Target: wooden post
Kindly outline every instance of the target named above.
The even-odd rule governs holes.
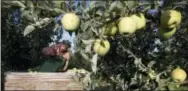
[[[24,73],[8,72],[10,73],[6,73],[5,82],[5,91],[8,90],[83,90],[83,86],[79,82],[74,80],[75,74],[73,72],[57,73],[32,73],[22,72]]]

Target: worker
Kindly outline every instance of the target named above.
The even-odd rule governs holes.
[[[51,46],[43,48],[42,52],[42,56],[41,57],[42,61],[44,61],[44,62],[41,67],[40,66],[39,72],[50,72],[63,71],[63,72],[67,70],[69,63],[71,55],[71,50],[69,50],[70,46],[70,42],[68,41],[65,41],[61,42],[57,44],[55,44]]]

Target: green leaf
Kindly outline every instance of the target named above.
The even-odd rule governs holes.
[[[44,18],[43,21],[49,23],[50,22],[50,18]]]
[[[39,28],[41,28],[42,27],[40,22],[37,21],[34,25],[35,26]]]
[[[56,13],[58,15],[63,13],[63,10],[59,9],[60,8],[55,8],[53,9],[54,13]]]
[[[83,82],[83,84],[86,89],[89,85],[90,85],[92,81],[90,77],[91,74],[89,73],[84,77]]]
[[[93,34],[92,35],[92,31],[84,31],[86,32],[82,32],[78,34],[78,37],[81,39],[87,40],[92,38]]]
[[[34,10],[34,6],[33,2],[28,0],[26,4],[28,8],[32,11]]]
[[[87,45],[85,49],[85,51],[86,53],[91,52],[92,47],[92,43],[88,45]]]
[[[96,9],[101,8],[105,8],[106,7],[106,3],[103,1],[91,1],[90,5],[89,12],[94,12]]]
[[[39,14],[41,13],[41,10],[37,8],[33,11],[33,16],[35,19],[36,22],[39,18]]]
[[[155,64],[156,64],[156,61],[150,61],[147,66],[150,68]]]
[[[102,16],[103,15],[103,11],[101,10],[97,10],[96,13],[96,15]]]
[[[41,20],[40,23],[40,24],[46,26],[44,25],[49,25],[47,24],[51,22],[51,19],[49,18],[45,18]]]
[[[123,6],[121,2],[119,1],[115,1],[110,5],[109,12],[110,12],[119,10],[123,8]]]
[[[93,32],[97,35],[99,35],[98,31],[92,27],[91,28],[92,32]]]
[[[35,30],[35,27],[33,25],[29,25],[25,28],[24,32],[24,36],[26,36]]]
[[[52,0],[48,0],[47,2],[46,0],[46,5],[50,8],[54,8],[53,1]]]
[[[86,60],[89,60],[89,58],[87,54],[86,54],[82,51],[80,51],[81,56]]]
[[[52,8],[48,7],[47,3],[49,2],[45,1],[38,1],[38,8],[45,10],[50,10]]]
[[[84,33],[86,31],[90,24],[90,21],[88,21],[84,22],[81,26],[81,29]]]
[[[177,90],[178,88],[177,89],[177,84],[173,82],[170,82],[168,85],[168,89],[171,90]]]
[[[88,45],[94,42],[96,40],[92,39],[90,39],[86,40],[82,39],[80,40],[84,43],[82,44]]]
[[[34,20],[34,19],[30,11],[25,11],[21,13],[21,17],[31,22],[35,21]]]
[[[91,67],[93,72],[96,73],[97,71],[97,64],[98,54],[94,54],[91,60]]]
[[[161,78],[160,79],[161,75],[162,75],[166,73],[166,71],[162,71],[164,72],[161,72],[156,75],[156,80],[155,78],[156,82],[159,82]]]
[[[159,90],[165,89],[166,85],[167,87],[167,82],[169,82],[169,79],[160,79],[158,82],[159,86]]]
[[[125,4],[129,9],[130,10],[134,9],[137,5],[137,4],[136,0],[127,0],[123,2],[125,3]]]
[[[110,18],[110,14],[107,12],[105,12],[104,15],[104,17],[106,17]]]
[[[12,1],[12,5],[17,6],[21,8],[26,8],[26,7],[22,2],[18,1]]]
[[[145,12],[149,10],[150,8],[151,10],[151,5],[146,6],[142,11],[141,9],[141,12]]]
[[[57,8],[62,8],[62,3],[63,5],[64,1],[56,0],[54,1],[53,2],[54,6]]]

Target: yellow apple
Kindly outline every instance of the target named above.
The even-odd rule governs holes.
[[[139,30],[145,27],[146,25],[146,21],[145,16],[141,13],[136,13],[138,14],[134,14],[130,17],[133,18],[136,22],[136,29]]]
[[[136,30],[136,24],[135,20],[129,17],[122,17],[119,22],[118,25],[119,33],[121,34],[128,35],[133,34]]]
[[[180,12],[176,10],[167,10],[163,12],[160,18],[161,25],[166,28],[173,28],[180,24],[181,22],[182,17],[181,12]]]
[[[75,29],[79,28],[80,24],[80,19],[76,14],[72,13],[67,13],[62,17],[61,22],[65,30],[72,31],[77,30]]]
[[[110,36],[114,36],[116,34],[117,30],[117,28],[114,22],[113,22],[111,23],[110,23],[104,26],[103,28],[104,34]]]
[[[176,82],[182,82],[186,79],[187,75],[185,71],[179,67],[178,67],[172,71],[171,74],[172,79]]]
[[[104,40],[96,39],[94,43],[93,49],[95,53],[96,52],[98,55],[103,56],[107,54],[110,48],[110,44],[108,40]]]
[[[159,32],[159,36],[163,39],[167,39],[171,37],[175,34],[176,30],[176,26],[175,28],[165,28],[162,26],[160,26],[158,30]]]

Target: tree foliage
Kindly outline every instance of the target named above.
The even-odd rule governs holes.
[[[77,31],[77,49],[70,67],[74,67],[83,68],[89,71],[83,80],[83,84],[87,90],[95,89],[99,87],[102,87],[110,89],[123,90],[159,90],[166,89],[170,90],[179,89],[179,90],[186,89],[184,85],[181,85],[181,88],[177,88],[170,77],[170,72],[178,66],[187,71],[188,69],[188,28],[188,2],[185,0],[173,1],[163,0],[160,1],[156,0],[142,0],[98,1],[49,1],[23,0],[21,1],[3,1],[2,10],[2,48],[2,64],[3,72],[10,71],[27,71],[27,69],[32,68],[40,63],[38,61],[40,57],[40,53],[42,48],[47,46],[52,41],[51,36],[56,34],[57,29],[59,25],[56,21],[59,15],[69,12],[74,12],[80,17],[81,21],[80,27]],[[131,15],[137,12],[143,12],[147,20],[147,23],[145,28],[136,32],[130,36],[126,37],[118,33],[114,36],[111,37],[103,35],[102,26],[110,22],[117,22],[121,17]],[[167,40],[163,40],[159,38],[158,29],[160,22],[160,17],[162,12],[168,9],[178,9],[182,14],[182,22],[180,26],[178,26],[176,33],[172,37]],[[95,38],[108,39],[111,45],[110,50],[107,55],[103,56],[103,57],[96,54],[92,49]],[[35,27],[33,28],[25,29],[29,26]],[[19,12],[19,14],[15,14],[15,12]]]

